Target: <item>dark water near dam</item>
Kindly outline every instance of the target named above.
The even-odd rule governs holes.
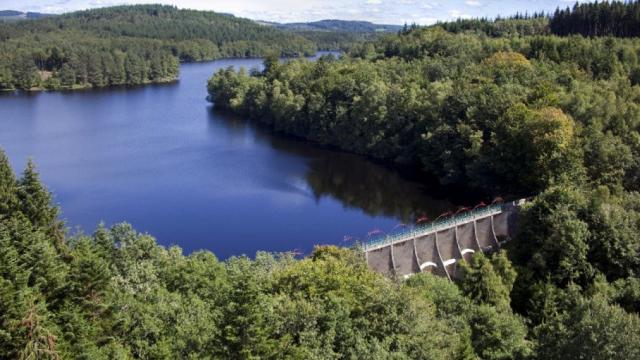
[[[138,231],[151,233],[163,245],[180,245],[187,252],[206,248],[222,258],[241,254],[254,255],[258,250],[308,252],[317,244],[349,245],[354,239],[367,239],[367,233],[377,229],[388,232],[424,213],[432,217],[452,208],[451,195],[401,171],[394,170],[358,156],[321,148],[304,142],[279,135],[245,120],[216,112],[206,100],[206,80],[218,69],[230,66],[251,68],[260,66],[261,59],[228,59],[205,63],[182,64],[179,82],[163,85],[70,92],[0,94],[0,147],[6,151],[16,171],[21,171],[29,157],[33,157],[44,181],[62,208],[62,215],[73,233],[79,229],[90,234],[101,221],[108,225],[125,221],[131,223]]]

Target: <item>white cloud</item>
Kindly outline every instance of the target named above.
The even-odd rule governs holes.
[[[455,9],[453,9],[449,11],[449,13],[450,17],[454,19],[467,19],[473,17],[469,14],[463,13],[459,10]]]
[[[420,17],[416,23],[420,25],[430,25],[434,24],[438,22],[438,19],[434,17]]]
[[[480,1],[476,0],[467,0],[465,3],[466,5],[476,7],[481,5]]]

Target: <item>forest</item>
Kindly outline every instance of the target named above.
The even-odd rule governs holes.
[[[482,18],[476,19],[459,19],[454,21],[437,24],[433,27],[440,27],[450,32],[458,33],[463,32],[473,32],[479,34],[484,34],[492,37],[546,35],[553,34],[562,36],[573,35],[581,35],[587,37],[609,36],[618,37],[636,37],[640,35],[640,0],[626,1],[576,2],[574,6],[563,9],[557,8],[553,14],[541,12],[518,14],[505,18],[499,17],[495,19]]]
[[[640,36],[640,29],[638,25],[640,22],[640,1],[636,0],[626,2],[616,1],[610,2],[606,1],[590,3],[576,3],[572,8],[568,8],[563,10],[559,9],[554,13],[550,23],[550,27],[552,32],[559,35],[580,34],[587,36],[602,36],[635,37]]]
[[[19,178],[15,175],[5,154],[0,150],[0,359],[174,359],[178,358],[207,359],[521,359],[610,359],[624,353],[628,358],[640,357],[639,281],[632,276],[609,283],[600,272],[591,282],[562,282],[553,266],[569,266],[566,260],[540,271],[547,276],[523,272],[503,251],[487,257],[480,253],[461,269],[465,277],[455,283],[425,272],[405,280],[398,280],[370,271],[359,248],[317,247],[309,256],[299,259],[290,254],[257,253],[253,259],[243,256],[221,261],[207,250],[184,255],[179,247],[160,247],[152,236],[136,232],[130,225],[101,226],[91,235],[67,233],[50,193],[40,180],[34,163],[30,161]],[[526,221],[563,222],[566,234],[577,228],[586,233],[567,207],[553,217],[548,210],[559,204],[550,193],[527,213]],[[513,296],[526,281],[535,281],[533,296],[519,304]],[[519,312],[518,304],[527,306],[527,313]]]
[[[70,233],[31,160],[21,174],[15,174],[5,153],[0,150],[0,359],[491,359],[640,359],[640,39],[611,28],[595,33],[556,34],[547,15],[512,19],[462,21],[425,28],[414,27],[355,46],[339,59],[328,55],[315,62],[303,60],[278,61],[282,48],[259,49],[266,52],[264,71],[221,70],[208,81],[210,99],[218,109],[240,114],[280,132],[389,163],[402,163],[433,175],[440,183],[464,187],[489,196],[531,199],[521,212],[516,236],[499,252],[489,255],[475,254],[470,262],[461,264],[461,278],[453,282],[424,272],[403,280],[371,272],[357,243],[352,249],[321,245],[303,259],[288,253],[233,257],[223,261],[207,250],[184,254],[178,246],[161,247],[151,235],[137,232],[131,225],[99,226],[92,234]],[[135,75],[140,82],[171,78],[181,56],[177,46],[194,40],[174,28],[158,39],[144,36],[157,25],[121,27],[117,36],[108,21],[88,21],[89,12],[61,17],[0,27],[5,51],[0,52],[0,78],[14,85],[16,68],[25,87],[42,86],[42,72],[48,72],[47,82],[61,81],[62,68],[68,68],[67,87],[106,84]],[[32,47],[62,41],[62,33],[69,46],[34,53]],[[582,4],[563,16],[575,16],[578,30]],[[140,9],[178,11],[170,7],[144,7]],[[98,58],[95,67],[86,62],[91,55]],[[103,11],[132,11],[127,6]]]
[[[492,264],[503,280],[510,278],[504,300],[513,312],[523,318],[530,347],[524,352],[486,353],[473,348],[478,358],[594,359],[637,358],[636,350],[624,347],[616,340],[629,336],[634,343],[639,318],[640,228],[640,40],[608,29],[606,34],[556,35],[542,24],[555,21],[538,15],[524,18],[462,21],[425,28],[408,28],[398,34],[363,44],[339,59],[327,56],[314,63],[298,59],[280,64],[272,57],[265,59],[264,71],[250,73],[228,69],[219,71],[208,82],[210,98],[217,108],[241,114],[283,133],[388,162],[397,162],[414,166],[434,175],[441,183],[467,187],[490,196],[512,198],[531,197],[531,202],[523,208],[517,235],[497,257],[505,257],[514,273],[505,276],[502,265]],[[468,271],[457,288],[468,295],[494,299],[479,288],[465,293],[465,283],[475,276],[477,282],[488,280],[487,270]],[[611,321],[599,322],[599,311],[609,312]],[[469,266],[493,261],[477,257]],[[637,2],[624,3],[628,9],[636,9]],[[583,7],[576,6],[570,13],[583,13]],[[623,317],[628,325],[614,325]],[[609,7],[586,7],[600,11]]]
[[[68,89],[122,85],[135,85],[148,83],[173,81],[178,77],[179,61],[196,61],[211,60],[223,57],[258,57],[274,51],[283,56],[300,56],[314,53],[317,47],[313,42],[298,35],[258,24],[253,21],[207,11],[180,10],[173,6],[153,5],[135,5],[104,8],[77,12],[35,20],[6,23],[0,23],[0,90],[27,89]]]

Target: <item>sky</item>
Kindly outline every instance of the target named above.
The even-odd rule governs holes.
[[[458,18],[508,16],[517,12],[552,11],[559,7],[571,6],[576,0],[509,0],[505,1],[489,0],[337,0],[330,1],[322,0],[0,0],[0,10],[5,9],[51,13],[57,13],[116,5],[138,3],[161,3],[175,5],[181,8],[218,11],[258,20],[285,22],[311,21],[325,19],[366,20],[377,23],[394,24],[415,23],[421,25],[433,24],[438,21],[452,20]]]

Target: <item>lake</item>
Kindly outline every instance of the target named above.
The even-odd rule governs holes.
[[[151,233],[162,245],[178,245],[188,252],[200,249],[210,249],[220,258],[244,254],[252,256],[259,250],[309,252],[315,244],[350,245],[356,239],[365,240],[368,233],[395,231],[424,213],[433,218],[460,202],[449,192],[427,184],[419,175],[381,165],[359,156],[322,148],[277,134],[239,118],[217,112],[206,100],[206,80],[218,69],[230,66],[251,68],[261,66],[260,59],[228,59],[211,62],[181,65],[180,81],[172,84],[71,92],[15,93],[0,95],[0,145],[7,153],[16,171],[21,171],[30,156],[34,159],[44,181],[62,210],[62,215],[72,233],[82,230],[90,234],[101,221],[108,225],[127,221],[139,231]]]

